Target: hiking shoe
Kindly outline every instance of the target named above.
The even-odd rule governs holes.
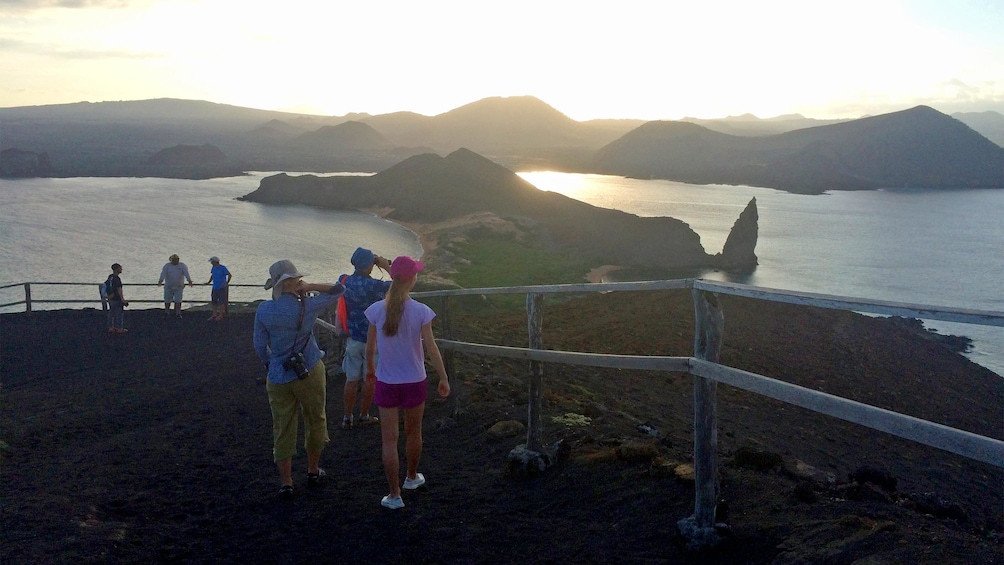
[[[375,416],[371,416],[367,414],[364,416],[360,416],[359,421],[360,426],[370,425],[379,423],[379,418]]]
[[[353,425],[353,421],[351,417],[343,417],[342,424],[341,422],[340,428],[343,430],[347,430],[352,429]]]
[[[399,496],[393,498],[388,495],[383,497],[381,501],[381,505],[386,508],[393,509],[399,509],[405,506],[403,499]]]
[[[321,486],[322,482],[322,478],[326,476],[324,469],[318,467],[318,473],[314,474],[307,472],[307,486],[311,488],[315,488]]]
[[[402,488],[409,490],[414,490],[424,485],[426,481],[422,473],[417,473],[415,479],[407,478],[407,476],[405,480]]]
[[[294,490],[292,485],[283,485],[279,490],[279,495],[281,499],[286,500],[291,500],[294,494]]]

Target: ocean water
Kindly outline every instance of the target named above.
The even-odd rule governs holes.
[[[810,196],[745,186],[701,185],[583,174],[539,172],[519,174],[541,189],[552,190],[589,203],[646,216],[672,216],[691,224],[709,253],[720,252],[731,227],[751,198],[756,197],[759,215],[758,268],[750,275],[736,279],[717,272],[700,273],[706,278],[776,288],[941,306],[1004,311],[1004,190],[839,192]],[[318,210],[302,206],[270,206],[234,200],[258,187],[260,179],[273,173],[261,172],[239,177],[195,181],[151,178],[91,178],[0,180],[0,285],[41,281],[93,282],[95,287],[32,287],[33,299],[97,298],[96,284],[105,279],[112,261],[122,263],[124,283],[155,283],[169,255],[178,252],[198,284],[209,279],[209,256],[218,255],[234,275],[233,284],[263,285],[271,262],[288,257],[315,282],[331,281],[352,269],[348,258],[360,244],[386,256],[422,254],[418,237],[407,229],[365,213]],[[928,328],[974,338],[970,359],[1004,375],[1004,328],[927,321]],[[232,289],[235,302],[266,298],[270,294],[260,287]],[[160,288],[133,287],[126,297],[161,300]],[[0,304],[24,299],[22,286],[0,290]],[[208,299],[208,287],[186,289],[186,298]],[[38,309],[86,306],[62,304],[35,304]],[[4,312],[23,310],[23,305],[0,309]],[[134,305],[147,309],[157,304]]]
[[[701,277],[767,287],[902,302],[1004,312],[1004,190],[919,190],[837,191],[821,195],[798,195],[771,189],[744,186],[697,185],[661,180],[644,180],[610,176],[546,172],[526,172],[519,175],[540,189],[554,191],[601,207],[614,208],[642,216],[671,216],[686,222],[698,233],[707,253],[720,252],[736,219],[752,198],[756,198],[759,218],[758,267],[751,275],[736,278],[717,272],[703,272]],[[975,340],[969,358],[1004,376],[1004,328],[925,320],[925,326],[943,333],[969,336]]]
[[[279,259],[289,259],[314,282],[334,282],[340,274],[353,272],[349,259],[356,247],[363,246],[389,258],[401,255],[421,256],[422,248],[416,233],[367,213],[320,210],[302,206],[271,206],[235,200],[257,188],[261,178],[275,173],[258,172],[246,176],[196,181],[152,178],[87,178],[0,180],[0,285],[40,281],[95,282],[95,288],[32,286],[33,299],[97,299],[97,284],[108,276],[112,262],[122,263],[124,284],[157,283],[161,268],[173,252],[179,254],[197,284],[208,282],[211,266],[207,259],[216,254],[233,275],[232,284],[255,284],[258,288],[231,288],[231,300],[246,301],[268,298],[271,294],[263,289],[270,264]],[[126,298],[163,300],[162,289],[155,287],[128,287]],[[23,287],[0,290],[0,304],[24,299]],[[185,289],[185,298],[208,300],[209,287]],[[34,309],[50,309],[99,305],[33,304]],[[23,311],[24,305],[0,309],[5,312]],[[156,304],[136,304],[134,308],[153,308]]]

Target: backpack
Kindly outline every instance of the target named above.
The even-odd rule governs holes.
[[[110,275],[106,280],[104,284],[104,292],[107,299],[111,299],[115,296],[113,287],[112,282],[112,276]]]
[[[335,325],[340,331],[342,335],[348,335],[349,333],[347,322],[347,308],[344,293],[339,298],[337,304]],[[343,275],[338,282],[344,284],[348,277],[347,275]]]

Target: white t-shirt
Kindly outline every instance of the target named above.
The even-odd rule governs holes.
[[[377,350],[379,361],[376,370],[377,380],[389,384],[404,384],[420,382],[427,378],[424,361],[421,331],[423,326],[434,319],[435,313],[430,307],[409,298],[404,304],[404,310],[395,336],[390,337],[385,335],[382,328],[386,318],[386,302],[381,300],[368,307],[365,312],[366,317],[377,329]]]
[[[183,288],[186,280],[191,281],[188,269],[185,263],[180,262],[176,265],[169,263],[164,265],[159,279],[164,282],[166,288],[173,289]]]

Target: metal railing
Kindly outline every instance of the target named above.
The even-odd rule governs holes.
[[[0,308],[24,305],[26,312],[31,312],[36,304],[101,304],[103,310],[107,308],[106,300],[103,293],[103,283],[57,282],[26,282],[0,286],[0,291],[16,288],[23,287],[24,299],[0,304]],[[95,298],[39,298],[33,295],[33,287],[65,287],[69,286],[88,287],[95,289]],[[163,303],[163,299],[127,298],[130,303],[148,303],[152,304]],[[186,297],[183,302],[190,305],[203,304],[210,304],[210,299],[192,299]],[[124,287],[130,289],[137,287],[155,287],[162,286],[155,283],[130,283]],[[230,283],[229,288],[252,288],[261,290],[263,285],[245,284],[236,284]],[[211,287],[211,284],[195,284],[194,287]],[[242,302],[231,297],[230,302]]]

